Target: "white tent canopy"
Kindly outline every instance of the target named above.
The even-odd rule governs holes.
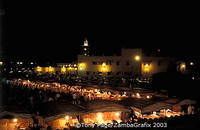
[[[157,102],[157,103],[147,106],[142,109],[142,113],[146,113],[156,111],[158,111],[162,109],[169,109],[173,106],[170,104],[161,102]]]
[[[188,99],[184,99],[186,100],[183,100],[177,104],[175,105],[178,106],[187,105],[196,104],[196,101]]]

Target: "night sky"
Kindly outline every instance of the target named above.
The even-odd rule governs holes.
[[[145,49],[147,53],[157,48],[161,48],[162,55],[187,56],[200,56],[198,51],[199,37],[199,20],[194,10],[181,10],[163,9],[162,11],[159,9],[145,10],[142,8],[135,8],[136,5],[131,6],[119,4],[115,5],[114,3],[109,4],[95,3],[90,4],[81,2],[73,4],[72,3],[56,2],[52,3],[48,2],[28,2],[24,1],[23,3],[10,3],[5,5],[6,9],[6,15],[4,15],[4,36],[6,36],[3,40],[3,55],[11,57],[19,57],[31,59],[33,58],[44,61],[66,62],[75,60],[77,55],[80,51],[80,47],[83,42],[84,38],[88,39],[91,48],[96,55],[111,55],[119,53],[119,52],[122,47],[131,48],[136,48],[140,47]]]

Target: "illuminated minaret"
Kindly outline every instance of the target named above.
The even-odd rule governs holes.
[[[82,55],[87,56],[89,56],[89,49],[88,40],[86,39],[85,38],[84,43],[82,46]]]

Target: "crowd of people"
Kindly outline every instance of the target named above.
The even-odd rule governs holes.
[[[41,91],[38,93],[41,93],[42,91],[47,92],[49,91],[56,94],[54,98],[55,99],[49,98],[49,101],[60,98],[61,95],[64,94],[69,94],[73,96],[71,97],[75,100],[81,96],[83,96],[85,100],[101,99],[110,100],[120,100],[123,98],[127,98],[128,96],[129,95],[125,92],[120,92],[118,91],[112,92],[94,88],[83,88],[80,86],[70,86],[65,84],[55,83],[57,82],[52,83],[38,82],[34,82],[27,80],[16,79],[14,80],[7,80],[7,84],[11,85],[12,86],[19,86],[22,88],[28,88],[33,90],[37,89]]]
[[[143,96],[143,97],[138,93],[134,93],[130,91],[129,92],[114,90],[113,89],[107,90],[98,88],[92,88],[87,86],[85,87],[76,85],[72,85],[62,84],[58,82],[48,82],[34,81],[26,80],[17,79],[13,80],[7,80],[7,83],[13,85],[23,85],[23,87],[27,87],[33,89],[37,88],[38,89],[48,90],[59,93],[72,93],[73,97],[80,97],[80,95],[85,97],[87,99],[96,99],[115,100],[120,100],[124,98],[130,97],[137,98],[145,98],[149,99],[151,97],[149,96]]]
[[[114,87],[128,87],[133,88],[134,85],[134,87],[149,86],[150,84],[146,82],[141,82],[144,78],[137,76],[138,77],[131,75],[120,75],[112,76],[112,75],[105,77],[100,75],[86,76],[79,76],[76,74],[72,74],[54,73],[36,73],[32,72],[34,73],[15,73],[4,76],[8,78],[8,79],[17,78],[24,78],[28,79],[32,81],[53,82],[57,82],[66,84],[71,85],[84,84],[88,84],[88,83],[96,85],[108,85]],[[148,81],[150,81],[149,79]]]
[[[15,79],[11,80],[6,80],[2,86],[3,87],[7,97],[5,102],[9,105],[13,105],[14,104],[18,106],[24,107],[32,113],[38,113],[41,104],[48,102],[58,101],[65,102],[70,102],[74,104],[78,104],[85,103],[88,101],[96,99],[111,100],[118,100],[124,98],[126,98],[131,96],[133,96],[128,93],[120,92],[114,92],[105,91],[98,89],[91,89],[93,88],[88,89],[80,86],[74,86],[63,84],[62,84],[55,82],[47,83],[39,81],[33,81],[18,79]],[[192,109],[191,112],[192,114]]]

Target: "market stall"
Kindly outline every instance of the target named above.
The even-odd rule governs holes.
[[[131,107],[134,111],[134,112],[137,117],[137,118],[150,119],[162,118],[169,117],[179,116],[181,115],[181,111],[175,111],[171,108],[173,108],[172,104],[170,104],[163,102],[157,102],[155,103],[154,103],[150,105],[148,105],[140,109],[139,108]]]
[[[55,129],[61,129],[70,127],[74,127],[75,125],[81,121],[81,115],[85,113],[84,109],[76,105],[69,104],[63,103],[49,102],[51,103],[46,103],[41,106],[41,110],[40,112],[42,116],[43,116],[45,121],[48,127],[49,126],[50,126]]]
[[[16,113],[4,111],[5,112],[1,112],[0,115],[0,130],[12,130],[25,129],[31,127],[29,126],[33,126],[33,121],[30,114],[20,113],[21,114],[17,113]]]
[[[118,122],[127,121],[128,119],[129,113],[130,115],[130,110],[126,107],[122,105],[112,102],[106,101],[96,100],[86,104],[85,106],[87,111],[87,113],[82,116],[83,121],[87,124],[102,123],[109,123]]]

